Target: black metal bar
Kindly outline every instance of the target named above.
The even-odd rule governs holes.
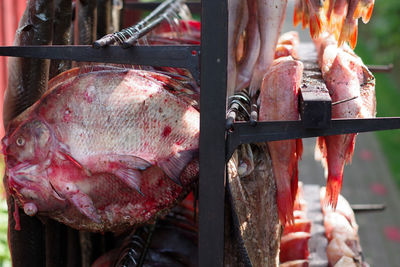
[[[225,132],[227,63],[227,0],[202,0],[201,61],[201,102],[200,125],[200,160],[199,201],[199,267],[223,266],[224,246],[224,202],[225,190],[224,186],[225,168]]]
[[[145,2],[147,3],[139,2],[132,2],[128,1],[124,3],[124,8],[129,9],[134,9],[151,10],[155,9],[160,3],[161,2]],[[186,2],[185,4],[187,5],[192,13],[196,13],[196,14],[201,12],[201,2]]]
[[[302,84],[300,88],[299,107],[299,112],[304,126],[308,128],[325,128],[330,127],[331,119],[331,103],[332,101],[324,81],[319,67],[317,63],[317,54],[315,46],[311,43],[300,44],[299,52],[301,61],[303,62],[304,67]]]
[[[190,71],[198,83],[200,79],[199,64],[200,46],[190,46],[186,45],[176,46],[136,46],[129,49],[123,49],[118,46],[110,46],[100,50],[96,49],[89,45],[79,45],[75,46],[69,45],[59,45],[55,46],[6,46],[0,47],[0,56],[57,59],[90,62],[97,62],[121,64],[143,65],[147,65],[160,67],[164,66],[184,68]]]
[[[301,120],[297,121],[280,121],[258,122],[257,127],[253,127],[249,122],[240,122],[234,123],[233,128],[229,133],[227,139],[228,148],[227,149],[227,156],[226,160],[229,160],[235,149],[241,144],[262,142],[282,140],[304,138],[333,135],[364,132],[385,130],[400,129],[400,117],[389,117],[385,118],[351,119],[331,119],[331,128],[321,129],[312,129],[306,128]]]

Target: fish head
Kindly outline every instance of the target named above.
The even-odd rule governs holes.
[[[53,168],[51,167],[54,148],[52,147],[53,139],[50,129],[47,124],[40,120],[36,119],[30,119],[16,126],[11,124],[8,131],[2,141],[3,148],[3,153],[5,157],[7,181],[8,188],[11,194],[15,196],[17,200],[24,209],[25,213],[29,215],[33,215],[40,211],[52,210],[64,204],[65,200],[59,195],[51,184],[48,173]]]
[[[3,151],[6,161],[6,166],[10,168],[22,163],[41,164],[45,164],[51,156],[53,136],[50,129],[46,123],[37,119],[31,119],[22,123],[14,129],[9,129],[2,141]]]
[[[32,216],[39,212],[48,212],[63,208],[67,205],[67,201],[56,191],[49,178],[49,172],[51,172],[52,166],[47,166],[43,164],[32,164],[28,162],[24,162],[18,164],[11,168],[6,168],[7,181],[7,185],[10,192],[17,200],[17,201],[24,210],[27,215]]]

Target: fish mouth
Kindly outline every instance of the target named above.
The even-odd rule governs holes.
[[[60,194],[55,188],[51,182],[49,180],[49,184],[55,194],[53,194],[56,198],[60,200],[65,201],[66,199],[60,195]]]

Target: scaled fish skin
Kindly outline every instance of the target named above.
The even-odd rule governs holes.
[[[11,122],[3,142],[3,152],[6,157],[6,166],[8,175],[7,184],[11,192],[28,215],[47,215],[74,228],[92,231],[118,231],[135,224],[146,222],[173,205],[175,201],[183,196],[198,174],[197,156],[199,129],[199,112],[188,103],[167,90],[168,80],[166,76],[152,72],[120,69],[113,68],[89,72],[83,68],[62,73],[49,82],[50,89],[40,100]]]
[[[261,121],[286,120],[299,120],[298,105],[298,92],[302,78],[303,64],[299,61],[294,60],[290,57],[284,57],[275,60],[265,77],[262,84],[260,96],[260,111],[259,116]],[[268,146],[272,160],[273,170],[277,186],[277,200],[279,217],[283,225],[288,221],[293,221],[293,209],[295,197],[297,192],[298,178],[298,168],[297,163],[302,154],[302,143],[300,139],[298,140],[276,141],[268,142]]]
[[[360,58],[356,56],[352,50],[348,47],[338,48],[336,44],[330,45],[323,44],[331,42],[330,38],[322,37],[317,42],[317,49],[325,49],[317,53],[322,57],[319,60],[323,77],[325,81],[333,103],[342,100],[353,99],[332,107],[332,118],[368,118],[375,117],[376,112],[375,89],[375,80],[372,74],[368,70]],[[346,134],[344,135],[339,135],[320,137],[317,140],[316,153],[316,158],[321,160],[328,172],[328,177],[325,202],[335,208],[342,185],[344,164],[351,162],[355,144],[356,134]]]

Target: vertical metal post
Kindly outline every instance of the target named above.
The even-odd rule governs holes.
[[[202,14],[201,21],[202,25],[201,36],[201,104],[200,127],[200,165],[199,198],[199,267],[223,266],[224,240],[224,205],[225,149],[225,127],[227,70],[227,0],[202,0]]]

